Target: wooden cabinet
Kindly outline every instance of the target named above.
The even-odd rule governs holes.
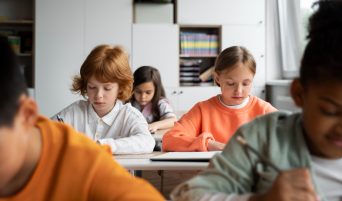
[[[265,19],[265,0],[178,0],[177,3],[177,23],[182,24],[211,24],[215,25],[222,24],[258,24]]]

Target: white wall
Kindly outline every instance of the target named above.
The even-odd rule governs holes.
[[[133,18],[132,7],[132,0],[85,0],[85,25],[84,30],[85,56],[96,46],[100,44],[107,43],[115,45],[122,45],[127,52],[131,53],[131,42],[132,38],[131,34]]]
[[[237,24],[241,25],[252,24],[257,24],[264,19],[264,0],[179,0],[177,3],[177,22],[180,24]]]
[[[42,114],[51,116],[74,101],[80,98],[78,95],[73,95],[70,90],[72,83],[72,77],[78,73],[81,65],[88,54],[96,45],[104,43],[113,44],[121,44],[130,54],[131,48],[132,0],[99,0],[95,1],[87,0],[36,0],[36,26],[35,79],[35,96]]]
[[[50,1],[42,0],[36,0],[36,23],[35,74],[35,97],[38,103],[39,108],[44,115],[51,116],[59,110],[78,98],[70,93],[71,77],[77,73],[84,57],[83,50],[84,52],[84,7],[83,0],[75,0],[71,1],[67,0]]]

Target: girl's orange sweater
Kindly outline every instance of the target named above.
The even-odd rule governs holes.
[[[223,143],[227,143],[234,133],[241,125],[250,121],[256,117],[271,112],[278,110],[267,102],[255,96],[250,96],[250,100],[246,106],[240,109],[234,109],[225,107],[219,100],[218,95],[205,101],[198,103],[176,123],[174,127],[163,136],[162,145],[164,151],[208,151],[207,145],[209,139],[211,139]]]

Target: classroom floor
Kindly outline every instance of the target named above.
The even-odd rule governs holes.
[[[162,193],[165,198],[168,199],[171,192],[177,185],[191,178],[196,175],[200,172],[199,170],[177,171],[173,171],[170,170],[166,171],[142,171],[142,176],[140,176],[152,184],[158,191]]]

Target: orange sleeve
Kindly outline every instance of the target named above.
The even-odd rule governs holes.
[[[159,192],[155,189],[147,182],[142,179],[134,177],[126,170],[119,165],[113,160],[111,155],[108,154],[108,157],[99,157],[96,161],[97,168],[94,171],[94,178],[91,184],[89,195],[90,200],[123,200],[156,201],[160,201],[165,200]]]
[[[271,103],[266,103],[265,108],[265,114],[277,111],[279,110],[277,109],[270,104]]]
[[[177,122],[176,122],[174,127],[163,136],[162,143],[163,151],[208,151],[207,144],[209,139],[214,139],[213,135],[209,132],[205,132],[201,133],[201,129],[202,119],[199,104],[196,105]]]

